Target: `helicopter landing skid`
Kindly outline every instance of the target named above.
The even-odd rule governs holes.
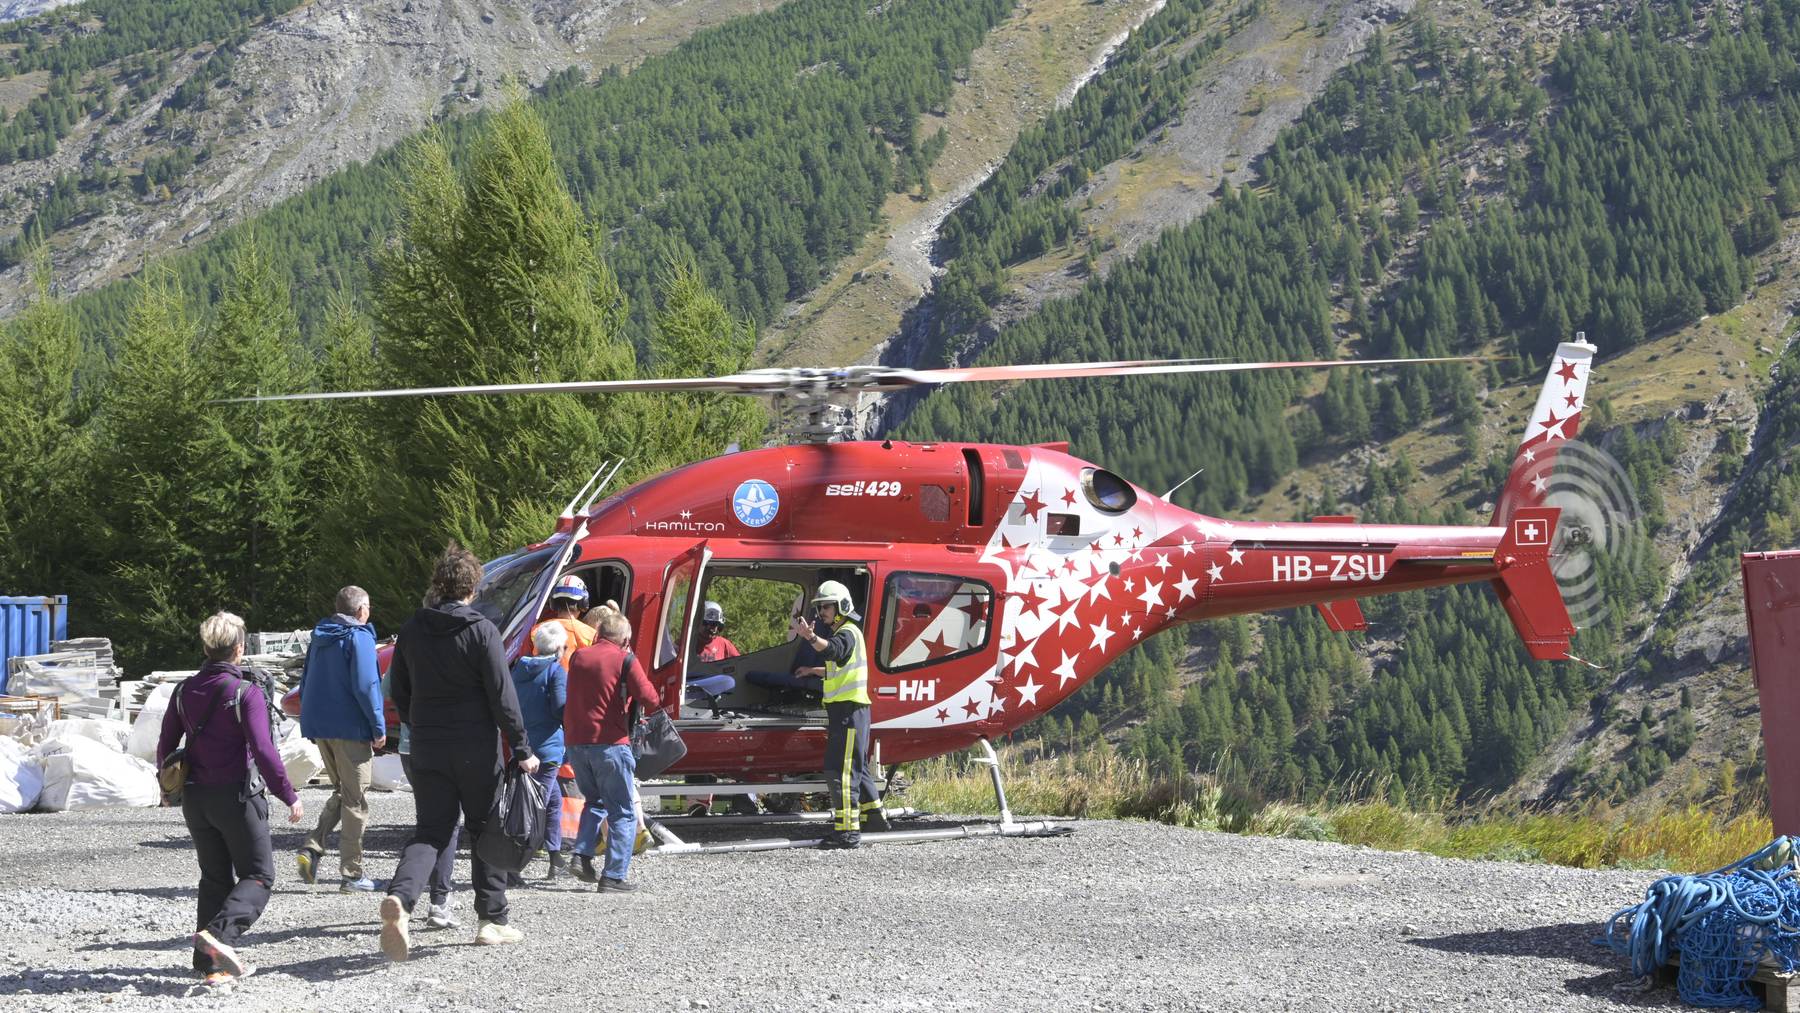
[[[1001,818],[998,822],[982,822],[942,828],[866,832],[859,835],[863,844],[915,843],[985,837],[1052,837],[1073,834],[1075,827],[1046,821],[1017,821],[1013,816],[1006,798],[998,757],[990,741],[985,736],[978,741],[984,754],[973,761],[989,766]],[[717,826],[783,822],[821,822],[830,818],[830,813],[757,814],[759,815],[650,818],[647,827],[656,843],[655,851],[672,855],[723,854],[818,848],[823,842],[823,838],[776,838],[712,844],[684,841],[666,824],[673,821]],[[889,812],[890,819],[915,818],[921,814],[909,808]]]

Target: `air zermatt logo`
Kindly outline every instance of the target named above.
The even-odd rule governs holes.
[[[1542,519],[1523,519],[1514,521],[1516,542],[1523,546],[1548,544],[1548,526]]]
[[[741,523],[753,528],[759,528],[768,524],[775,518],[779,508],[779,496],[771,484],[759,479],[752,479],[739,484],[732,498],[732,505],[735,516]]]

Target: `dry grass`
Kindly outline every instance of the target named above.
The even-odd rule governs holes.
[[[1019,815],[1106,819],[1144,819],[1192,828],[1263,836],[1334,841],[1396,851],[1419,851],[1439,856],[1483,860],[1531,861],[1585,868],[1640,868],[1695,872],[1716,868],[1759,849],[1774,837],[1769,818],[1761,810],[1725,815],[1695,807],[1659,812],[1632,812],[1601,809],[1562,813],[1522,813],[1495,809],[1415,813],[1384,802],[1360,801],[1303,805],[1286,802],[1261,802],[1231,788],[1211,774],[1173,780],[1151,778],[1143,767],[1106,750],[1029,760],[1035,748],[1015,748],[1003,762],[1010,807]],[[933,812],[996,813],[988,769],[955,756],[915,765],[907,803]]]

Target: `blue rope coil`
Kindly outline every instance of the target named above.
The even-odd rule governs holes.
[[[1618,910],[1608,920],[1602,943],[1629,960],[1633,976],[1646,977],[1668,962],[1672,951],[1682,954],[1677,984],[1683,1002],[1708,1007],[1759,1009],[1763,1003],[1747,986],[1763,959],[1770,957],[1783,973],[1793,973],[1800,964],[1800,871],[1800,838],[1780,836],[1759,851],[1719,869],[1699,875],[1670,875],[1648,887],[1644,902]]]

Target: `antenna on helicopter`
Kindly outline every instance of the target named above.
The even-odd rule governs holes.
[[[1198,476],[1204,471],[1204,466],[1194,472],[1172,487],[1161,498],[1166,501],[1176,491]]]
[[[604,460],[558,515],[563,519],[570,519],[574,516],[576,504],[586,495],[595,482],[599,480],[602,473],[606,471],[611,462]]]

